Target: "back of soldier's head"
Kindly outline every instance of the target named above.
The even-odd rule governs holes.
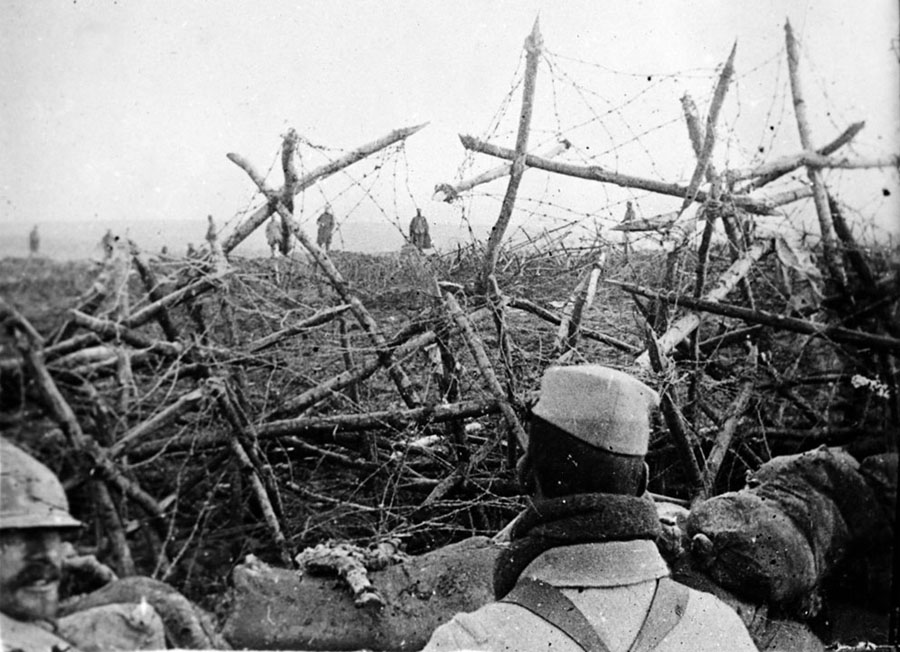
[[[540,398],[534,409],[530,429],[528,450],[521,470],[526,477],[531,476],[535,482],[534,488],[541,497],[551,498],[580,493],[612,493],[634,495],[642,494],[646,487],[646,466],[644,462],[649,439],[651,411],[658,405],[658,394],[643,383],[627,374],[597,364],[549,368],[542,379]]]

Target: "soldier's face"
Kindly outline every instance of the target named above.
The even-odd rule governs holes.
[[[58,595],[62,556],[61,551],[62,546],[59,532],[53,529],[37,528],[4,530],[0,531],[0,612],[20,620],[52,619],[56,616],[59,599]]]

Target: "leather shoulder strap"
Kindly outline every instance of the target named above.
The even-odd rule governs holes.
[[[580,610],[558,589],[543,581],[521,577],[515,587],[501,602],[517,604],[527,609],[562,631],[587,652],[610,652],[608,647]]]
[[[656,591],[643,624],[628,652],[651,652],[680,621],[685,612],[690,595],[688,587],[678,583],[667,577],[658,580]]]

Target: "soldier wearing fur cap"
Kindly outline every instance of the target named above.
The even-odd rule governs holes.
[[[687,588],[669,579],[669,571],[655,544],[661,528],[654,504],[646,494],[649,470],[644,460],[648,447],[651,411],[659,405],[656,392],[628,374],[596,364],[550,368],[543,376],[539,400],[533,410],[527,449],[518,466],[519,476],[533,500],[512,526],[509,546],[500,552],[494,570],[495,601],[469,614],[459,614],[435,631],[425,650],[429,652],[463,649],[574,652],[579,650],[644,652],[678,650],[739,652],[757,650],[737,613],[713,596]]]

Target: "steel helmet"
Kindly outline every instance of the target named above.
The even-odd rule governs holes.
[[[67,498],[61,484],[53,472],[43,464],[4,438],[0,438],[0,529],[13,529],[46,527],[55,528],[66,528],[81,527],[81,523],[69,514]]]

